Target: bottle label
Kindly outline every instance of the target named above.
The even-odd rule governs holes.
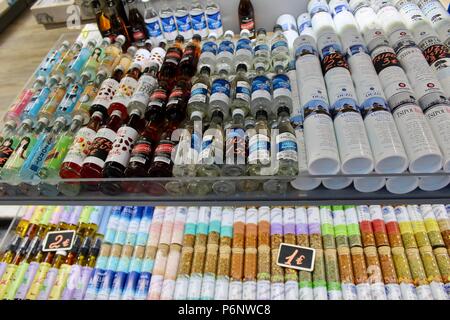
[[[289,132],[285,132],[280,134],[276,136],[276,143],[278,148],[277,153],[277,160],[283,160],[298,161],[297,144],[295,135]]]
[[[152,152],[152,146],[151,142],[144,139],[137,141],[131,152],[130,163],[135,162],[140,163],[145,166],[151,159],[150,157]]]
[[[271,84],[269,78],[265,76],[256,76],[252,82],[252,100],[254,100],[260,98],[264,99],[271,100]]]
[[[251,41],[250,39],[243,38],[239,40],[238,41],[236,47],[236,55],[246,55],[250,56],[254,53],[253,52]]]
[[[250,37],[253,37],[255,32],[255,22],[253,18],[251,17],[242,17],[241,20],[240,25],[240,29],[242,30],[246,29],[246,30],[250,31]]]
[[[222,136],[218,137],[218,136],[205,133],[202,143],[201,150],[199,157],[201,159],[200,163],[206,164],[207,163],[221,163],[218,161],[222,161],[223,157],[223,140]]]
[[[180,61],[182,56],[182,52],[177,48],[170,48],[167,52],[166,56],[165,57],[165,62],[167,63],[171,63],[177,65]]]
[[[153,162],[162,162],[167,164],[171,164],[172,160],[171,159],[172,152],[174,149],[174,143],[171,141],[162,141],[157,147],[155,151],[155,156],[153,160]]]
[[[268,55],[269,53],[269,46],[266,44],[259,44],[255,46],[254,50],[254,54],[255,56],[264,55]]]
[[[0,168],[3,167],[11,155],[14,151],[14,150],[17,146],[18,139],[14,136],[10,138],[6,138],[3,142],[0,147]]]
[[[163,63],[164,59],[166,55],[166,51],[162,48],[158,47],[154,48],[153,48],[151,52],[150,62],[151,66],[153,64],[158,66],[158,70],[160,69]]]
[[[251,90],[250,92],[251,87],[249,83],[245,81],[238,81],[236,85],[236,97],[234,98],[243,100],[249,103],[251,96]]]
[[[63,300],[71,300],[77,287],[79,281],[81,276],[81,271],[82,267],[76,264],[71,266],[69,274],[67,281],[66,287],[63,292],[61,298]]]
[[[431,128],[444,156],[444,159],[449,159],[450,157],[450,106],[444,104],[440,104],[432,107],[427,110],[425,114],[428,119]]]
[[[273,43],[271,47],[272,56],[278,53],[278,51],[280,51],[289,50],[287,41],[283,39],[284,40],[279,40]]]
[[[441,43],[438,38],[432,38],[437,40],[438,44],[434,44],[434,41],[429,41],[427,44],[427,41],[423,41],[419,44],[427,61],[429,65],[433,66],[435,70],[444,69],[448,69],[450,64],[450,55],[446,46]]]
[[[250,137],[249,142],[249,153],[248,160],[250,164],[259,164],[266,165],[270,164],[270,140],[268,136],[264,134],[259,133]]]
[[[204,53],[211,53],[214,55],[216,55],[218,51],[218,47],[216,43],[212,41],[208,41],[203,44],[201,52]]]
[[[142,49],[137,50],[136,54],[134,55],[133,62],[134,63],[138,64],[142,69],[140,70],[144,70],[149,67],[149,62],[151,54],[150,51],[144,48],[140,48]]]
[[[131,77],[125,76],[121,81],[118,89],[116,93],[113,98],[112,103],[119,103],[123,105],[123,106],[127,106],[135,90],[138,85],[138,81],[135,79]]]
[[[235,47],[233,42],[228,40],[225,40],[220,43],[218,50],[219,53],[224,52],[228,52],[232,54],[234,54],[234,51]]]
[[[158,17],[156,17],[151,19],[145,20],[147,30],[150,37],[151,38],[157,38],[162,36],[162,32],[160,22]]]
[[[226,164],[245,164],[245,133],[243,129],[239,128],[234,128],[232,129],[228,129],[226,133]]]
[[[58,269],[51,267],[48,271],[40,289],[39,293],[37,297],[37,300],[47,300],[51,290],[54,285],[55,284],[58,273]]]
[[[68,151],[71,146],[73,141],[73,137],[69,135],[62,135],[58,141],[55,146],[47,156],[44,163],[45,168],[50,171],[58,172],[65,157]]]
[[[206,12],[208,27],[210,30],[214,30],[221,29],[222,27],[222,21],[221,14],[219,10],[211,12]]]
[[[318,37],[317,42],[317,47],[322,59],[323,59],[328,55],[342,52],[342,47],[341,49],[340,41],[336,33],[334,32],[324,32]]]
[[[113,98],[115,93],[119,86],[119,82],[111,78],[104,80],[99,91],[92,104],[93,105],[100,105],[106,108],[108,108]]]
[[[186,47],[188,48],[185,48],[182,58],[180,62],[180,63],[184,62],[185,63],[189,61],[189,60],[193,60],[195,56],[195,51],[194,47],[190,46]]]
[[[192,103],[197,102],[202,103],[206,103],[209,97],[209,93],[207,85],[206,85],[202,83],[197,83],[192,87],[191,92],[191,96],[188,103]]]
[[[133,40],[136,42],[144,40],[146,36],[145,35],[145,30],[140,27],[133,27],[131,28]]]
[[[17,291],[16,295],[16,299],[24,300],[29,289],[37,272],[39,267],[39,263],[35,262],[31,262],[29,266]]]
[[[191,18],[188,14],[187,15],[181,16],[176,16],[176,21],[179,32],[188,32],[192,30]]]
[[[60,59],[61,55],[61,53],[57,50],[54,51],[48,55],[45,61],[41,67],[39,68],[39,72],[38,74],[48,75],[52,70],[57,61]]]
[[[92,143],[91,147],[89,149],[89,153],[85,160],[84,160],[83,164],[88,163],[92,163],[102,168],[104,167],[105,161],[116,137],[116,132],[108,128],[101,128],[97,133],[95,138]]]
[[[230,100],[230,82],[224,79],[217,79],[212,83],[212,87],[211,96],[210,102],[217,101],[221,101],[225,103],[225,104],[229,104]]]
[[[94,85],[88,85],[83,92],[78,101],[74,109],[74,110],[81,111],[87,113],[89,112],[89,109],[92,104],[93,101],[98,93],[98,88]]]
[[[273,98],[283,97],[281,96],[292,98],[291,90],[291,86],[290,82],[289,77],[283,74],[279,74],[274,77],[272,81],[273,85]]]
[[[153,77],[149,75],[142,75],[139,80],[138,84],[131,98],[130,103],[134,102],[135,103],[139,103],[145,106],[147,106],[150,99],[150,96],[152,92],[155,88],[157,84],[157,80]]]
[[[207,27],[206,20],[204,12],[201,12],[197,14],[193,14],[189,15],[191,16],[193,30],[197,31],[201,31],[206,30]]]
[[[176,32],[177,28],[177,26],[175,20],[173,16],[168,16],[170,17],[161,17],[161,22],[164,33],[169,33]]]
[[[115,162],[125,167],[128,163],[130,158],[132,148],[134,142],[138,136],[138,132],[134,128],[127,126],[123,126],[118,129],[111,151],[109,152],[105,162]]]
[[[81,166],[83,162],[87,155],[93,140],[94,140],[96,133],[95,131],[87,127],[82,127],[78,132],[71,147],[70,148],[65,159],[64,158],[64,163],[70,163],[68,162],[74,163],[79,166]]]
[[[12,158],[11,156],[9,160],[5,166],[5,169],[13,170],[15,169],[20,170],[30,153],[33,148],[33,147],[37,140],[35,136],[34,135],[30,135],[25,137],[21,139],[14,152]]]
[[[49,136],[42,134],[30,152],[29,156],[26,160],[21,170],[20,174],[23,179],[33,179],[37,177],[37,174],[41,168],[49,153],[53,148],[55,144],[55,139]]]

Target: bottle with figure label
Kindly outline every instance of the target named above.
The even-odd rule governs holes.
[[[235,46],[233,40],[234,34],[232,30],[227,30],[224,35],[222,40],[219,44],[218,52],[217,55],[216,72],[219,73],[223,72],[229,74],[234,70],[233,61],[235,50]]]
[[[206,115],[208,111],[209,105],[211,86],[210,74],[211,72],[210,68],[204,65],[194,80],[191,90],[191,95],[188,102],[187,107],[187,111],[189,116],[195,111],[200,111],[204,115]]]
[[[160,18],[158,13],[155,9],[154,5],[151,0],[144,2],[145,6],[144,17],[144,21],[146,25],[147,32],[148,38],[152,41],[153,45],[155,45],[164,39],[163,30],[162,30]]]
[[[199,0],[193,0],[190,7],[190,12],[189,12],[192,24],[193,32],[195,34],[199,34],[203,40],[204,39],[208,36],[208,30],[205,13],[205,10],[203,6],[200,2]]]
[[[266,30],[264,28],[260,28],[257,32],[254,50],[253,63],[253,67],[257,74],[263,73],[268,71],[271,67],[270,52],[267,36]]]
[[[78,78],[87,63],[89,59],[92,54],[97,42],[97,41],[93,39],[88,41],[86,45],[80,50],[77,56],[73,58],[73,60],[69,63],[67,72],[65,73],[73,73],[77,75]]]
[[[69,49],[69,43],[68,41],[64,41],[59,48],[55,50],[50,53],[39,67],[37,72],[36,75],[37,77],[42,76],[40,77],[48,78],[49,76],[52,72],[55,66],[68,51]]]
[[[193,34],[191,19],[188,8],[184,1],[185,0],[177,0],[176,4],[175,13],[176,14],[174,14],[178,30],[178,33],[183,36],[186,40],[190,40],[192,38]]]
[[[223,34],[223,28],[221,15],[220,10],[220,8],[216,0],[207,0],[206,4],[206,8],[205,10],[208,28],[210,32],[213,32],[217,34],[217,37],[221,37]]]
[[[214,32],[210,32],[206,41],[204,42],[203,43],[200,56],[199,59],[198,65],[198,69],[201,70],[203,66],[207,66],[211,71],[211,73],[214,73],[215,71],[218,49],[217,40],[217,36]]]
[[[244,111],[247,116],[250,112],[251,88],[250,80],[247,75],[247,71],[248,69],[246,64],[239,64],[236,69],[236,75],[233,80],[231,84],[232,93],[231,112],[236,109],[240,109]]]
[[[177,25],[175,19],[174,12],[168,3],[167,0],[162,0],[160,6],[159,16],[161,21],[162,28],[165,39],[169,41],[174,41],[178,34]]]
[[[75,41],[74,43],[69,50],[65,53],[57,64],[53,69],[49,76],[59,76],[60,78],[64,78],[68,70],[69,63],[77,56],[83,46],[82,42],[80,41]]]
[[[88,82],[90,77],[88,73],[83,73],[80,78],[80,80],[70,85],[64,97],[61,102],[58,106],[56,110],[56,117],[63,116],[66,120],[67,123],[69,123],[71,119],[73,111],[80,97],[84,90],[84,89]]]
[[[122,46],[126,43],[126,39],[124,35],[120,35],[116,37],[115,42],[109,45],[105,48],[104,55],[103,59],[102,59],[98,68],[99,72],[101,70],[105,71],[108,76],[109,76],[113,73],[114,69],[119,63],[122,53]]]
[[[46,102],[50,94],[55,90],[57,85],[60,84],[61,80],[60,76],[55,75],[50,77],[47,81],[46,85],[32,97],[30,101],[23,111],[21,118],[22,120],[29,119],[36,121],[40,111],[43,106]]]
[[[99,46],[96,47],[87,61],[82,72],[84,74],[88,74],[89,76],[89,81],[90,81],[94,80],[97,73],[97,70],[99,70],[100,63],[105,59],[105,54],[106,48],[111,45],[111,40],[108,38],[103,38]]]

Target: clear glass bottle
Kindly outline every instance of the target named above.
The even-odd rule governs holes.
[[[252,43],[250,39],[250,31],[246,29],[243,29],[240,33],[240,38],[237,42],[236,45],[236,50],[234,60],[234,65],[244,64],[247,66],[247,70],[250,70],[252,66],[253,54],[253,50]]]
[[[148,104],[150,100],[150,97],[152,93],[156,88],[158,84],[157,78],[156,78],[158,70],[158,66],[152,65],[147,72],[140,76],[137,86],[127,106],[129,113],[131,110],[138,109],[143,115],[145,112]]]
[[[232,30],[226,31],[222,40],[219,45],[217,56],[216,72],[230,74],[234,68],[233,65],[233,61],[235,50],[235,46],[233,40],[234,34]]]
[[[272,110],[273,114],[278,114],[278,109],[280,106],[284,107],[284,106],[289,108],[289,113],[292,113],[293,103],[292,96],[292,92],[290,80],[288,76],[283,73],[281,73],[274,76],[272,80],[273,93],[273,97]]]
[[[122,52],[122,46],[126,43],[126,39],[124,35],[120,35],[116,37],[115,42],[109,45],[105,48],[104,57],[99,65],[98,70],[104,70],[109,77],[115,68],[118,64],[121,58]]]
[[[84,89],[88,82],[90,77],[88,73],[83,73],[80,78],[80,80],[70,85],[64,97],[61,102],[58,106],[56,110],[56,117],[63,116],[68,124],[71,120],[73,111],[80,97],[84,90]]]
[[[246,116],[249,114],[250,110],[251,88],[250,81],[247,75],[247,64],[239,64],[236,71],[236,75],[232,82],[231,86],[232,90],[232,95],[231,112],[236,109],[240,109],[244,111]]]
[[[283,28],[279,25],[275,25],[273,30],[274,34],[271,43],[271,61],[273,69],[276,73],[285,72],[290,61],[290,55],[288,42],[283,32]]]
[[[217,60],[216,56],[218,52],[217,37],[216,33],[211,32],[208,36],[207,40],[203,43],[200,56],[199,58],[198,69],[201,70],[203,66],[207,66],[211,70],[211,74],[215,72],[216,64],[216,60]]]
[[[210,77],[210,70],[208,66],[204,66],[194,80],[191,90],[191,95],[187,107],[187,111],[189,116],[196,111],[200,111],[204,115],[206,115],[209,107],[210,95],[211,82]]]
[[[190,40],[193,36],[193,32],[191,20],[189,13],[188,7],[183,0],[177,0],[176,5],[175,14],[175,18],[178,30],[178,33],[183,36],[186,40]]]
[[[50,77],[47,81],[46,85],[38,92],[34,95],[24,110],[21,117],[22,120],[31,119],[34,121],[36,121],[40,111],[43,106],[47,100],[51,92],[52,92],[56,89],[55,86],[59,84],[61,80],[60,76],[55,75],[55,76]]]
[[[65,75],[68,68],[70,62],[77,56],[83,45],[81,41],[76,41],[66,53],[59,62],[54,68],[50,75],[53,76],[57,75],[58,77],[63,78]]]
[[[223,35],[223,28],[221,15],[220,8],[216,0],[207,0],[206,5],[206,10],[205,10],[208,28],[210,32],[212,32],[216,33],[219,38]]]
[[[253,66],[257,74],[261,74],[270,70],[271,66],[270,55],[270,51],[266,31],[264,28],[260,28],[257,32],[256,40],[254,49]]]
[[[248,166],[248,175],[253,176],[270,175],[271,173],[270,169],[271,163],[271,153],[270,130],[268,124],[268,113],[264,110],[260,110],[256,112],[256,118],[254,134],[248,134],[252,132],[247,129],[247,134],[249,138],[248,145],[248,156],[247,160]]]
[[[110,39],[106,37],[102,39],[101,44],[94,49],[85,66],[83,70],[83,74],[88,74],[89,76],[89,81],[93,81],[95,77],[100,64],[105,57],[105,52],[107,47],[111,45],[111,41]]]
[[[205,13],[205,10],[203,6],[200,2],[199,0],[193,0],[190,7],[190,12],[189,12],[192,24],[193,32],[195,34],[199,34],[203,40],[204,39],[208,36],[208,30]]]
[[[68,41],[64,41],[58,49],[53,51],[50,53],[39,67],[36,76],[41,76],[45,78],[48,78],[53,69],[58,62],[60,61],[61,57],[65,55],[69,48],[69,43]]]
[[[167,0],[162,0],[161,2],[159,14],[161,21],[162,28],[165,39],[169,41],[174,41],[176,37],[178,34],[177,26],[174,15],[174,12],[168,3]]]
[[[208,112],[211,115],[217,110],[221,111],[225,118],[228,119],[230,110],[230,103],[231,87],[230,83],[228,79],[227,73],[221,72],[213,81],[211,87],[211,92],[210,103]]]
[[[77,56],[73,58],[73,59],[69,64],[68,69],[66,72],[66,74],[72,73],[76,75],[77,75],[77,79],[80,76],[81,72],[87,63],[93,51],[97,44],[97,41],[94,39],[90,39],[87,43],[79,52]]]
[[[257,75],[252,81],[251,109],[252,115],[256,116],[256,112],[259,110],[265,110],[269,114],[271,109],[272,103],[272,89],[271,80],[265,75]]]
[[[153,46],[164,40],[164,37],[162,29],[159,15],[151,1],[148,1],[144,2],[145,6],[144,16],[144,20],[146,25],[148,37],[152,40]]]

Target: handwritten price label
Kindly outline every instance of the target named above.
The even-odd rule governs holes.
[[[314,268],[315,253],[315,249],[293,245],[291,244],[281,243],[279,250],[277,262],[278,265],[283,267],[312,272]]]
[[[48,232],[44,241],[43,250],[41,250],[45,252],[54,251],[67,251],[71,249],[73,244],[74,239],[76,234],[74,230],[70,230],[66,231],[58,231]]]

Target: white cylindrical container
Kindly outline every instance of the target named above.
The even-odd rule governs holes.
[[[431,23],[434,28],[438,34],[441,40],[448,46],[450,46],[450,17],[447,11],[438,0],[416,0],[416,3]]]
[[[296,20],[294,16],[290,14],[284,14],[277,18],[276,24],[280,25],[283,29],[283,33],[286,37],[288,41],[289,47],[292,50],[295,39],[299,36]]]
[[[435,191],[440,190],[446,187],[450,182],[450,176],[444,174],[441,176],[432,176],[420,177],[419,182],[419,188],[424,191]]]
[[[400,173],[406,170],[409,163],[399,134],[392,115],[389,110],[385,98],[380,81],[374,68],[370,57],[361,45],[358,51],[355,47],[355,54],[348,52],[348,61],[352,75],[359,103],[364,116],[364,121],[374,158],[375,171],[379,173]]]
[[[334,22],[342,44],[343,52],[346,52],[351,49],[356,45],[364,45],[364,41],[358,29],[358,26],[354,17],[349,11],[343,11],[338,14],[334,16]]]
[[[307,36],[300,36],[296,40],[294,45],[296,49],[296,74],[299,96],[300,94],[300,104],[303,110],[304,120],[304,129],[305,143],[307,155],[308,172],[314,175],[327,174],[335,174],[339,171],[340,165],[340,161],[333,123],[329,113],[328,98],[325,83],[322,75],[322,71],[315,44],[314,38]]]
[[[385,186],[387,180],[383,177],[364,177],[362,178],[354,178],[354,187],[357,191],[365,193],[375,192],[381,189]]]
[[[405,194],[413,191],[418,187],[419,181],[418,177],[410,176],[399,176],[397,177],[392,177],[387,179],[386,182],[386,189],[390,192],[396,194]]]
[[[306,12],[307,13],[303,13],[298,16],[297,21],[298,31],[299,35],[306,35],[310,36],[315,37],[312,27],[310,14]]]
[[[310,0],[307,5],[307,9],[308,13],[312,16],[319,12],[329,12],[329,8],[326,0]]]
[[[372,0],[371,5],[374,11],[376,12],[379,19],[379,22],[387,35],[399,30],[407,28],[406,27],[400,14],[390,0]]]
[[[339,13],[343,12],[344,11],[350,11],[350,9],[349,4],[347,0],[330,0],[328,4],[328,6],[330,10],[331,15],[334,17]]]
[[[322,180],[322,183],[325,188],[332,190],[341,190],[346,188],[351,185],[351,184],[353,180],[350,178],[340,176],[342,177],[330,178],[326,178]]]
[[[434,137],[431,129],[421,109],[417,104],[411,102],[398,105],[391,105],[393,115],[400,135],[410,161],[409,170],[414,173],[432,173],[438,171],[442,166],[442,155]]]
[[[322,65],[329,98],[332,108],[334,116],[334,124],[341,162],[341,170],[347,174],[366,174],[373,170],[373,158],[363,120],[356,103],[356,94],[347,64],[344,58],[339,52],[329,54],[323,58]]]

